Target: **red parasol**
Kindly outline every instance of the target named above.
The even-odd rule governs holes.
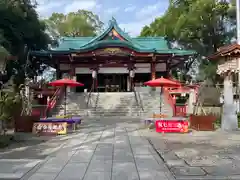
[[[63,79],[57,80],[56,80],[49,83],[49,85],[54,86],[67,86],[74,87],[79,86],[83,86],[85,85],[74,80],[66,78]]]
[[[157,79],[156,79],[145,82],[144,84],[148,86],[155,87],[161,87],[160,96],[160,114],[162,110],[162,95],[163,89],[161,88],[166,87],[180,87],[181,85],[182,84],[176,81],[170,80],[162,77]]]
[[[65,103],[64,115],[66,115],[66,109],[67,97],[66,90],[67,92],[66,88],[67,86],[72,87],[83,86],[85,85],[74,80],[66,78],[64,78],[62,79],[53,81],[49,83],[49,85],[54,86],[64,86],[65,88],[65,100],[64,105]]]
[[[180,82],[171,80],[161,77],[161,78],[156,79],[145,82],[144,84],[148,86],[155,87],[180,87],[181,85],[181,83]]]

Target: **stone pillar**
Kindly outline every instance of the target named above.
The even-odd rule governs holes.
[[[196,101],[196,97],[194,89],[191,89],[189,94],[189,98],[188,103],[189,101],[188,105],[188,109],[187,110],[188,114],[192,114],[194,109],[194,104]]]
[[[156,62],[156,58],[157,57],[153,56],[151,66],[151,80],[152,80],[156,79],[156,65],[155,60]],[[156,88],[155,87],[151,87],[151,91],[156,91]],[[158,87],[157,89],[159,89]]]
[[[238,128],[238,121],[236,111],[236,109],[234,105],[233,96],[233,87],[231,75],[231,72],[229,72],[224,75],[224,101],[222,118],[221,122],[221,126],[222,130],[226,131],[230,131],[237,130]]]
[[[70,78],[72,78],[76,75],[75,72],[75,68],[74,64],[71,63],[70,65],[70,69],[69,72]]]

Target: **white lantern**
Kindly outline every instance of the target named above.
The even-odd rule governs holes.
[[[131,78],[134,78],[135,74],[134,70],[130,70],[130,72],[129,73]]]
[[[92,78],[95,79],[97,75],[97,73],[94,69],[92,72]]]
[[[181,96],[184,97],[186,96],[186,93],[182,93]]]

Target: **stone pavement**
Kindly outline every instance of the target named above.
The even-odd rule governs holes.
[[[12,180],[19,179],[22,177],[33,168],[38,166],[39,165],[51,154],[58,151],[67,141],[70,137],[66,136],[60,137],[61,136],[55,137],[35,137],[27,135],[29,137],[20,137],[18,134],[17,137],[18,142],[15,143],[6,148],[2,149],[0,149],[0,180],[7,180],[11,179]]]
[[[139,129],[139,119],[121,119],[116,117],[114,118],[102,118],[98,120],[93,120],[85,121],[78,133],[31,146],[27,148],[23,146],[18,148],[16,147],[7,151],[0,151],[0,180],[59,180],[63,179],[72,180],[89,180],[93,179],[106,180],[156,180],[171,180],[175,179],[180,180],[227,180],[231,179],[240,180],[240,132],[226,133],[218,131],[214,132],[194,132],[190,134],[158,134],[153,131],[155,130]]]
[[[61,150],[54,154],[49,156],[43,163],[26,174],[21,180],[174,180],[167,168],[146,139],[140,135],[138,130],[139,120],[134,122],[119,120],[119,122],[113,118],[112,120],[91,122],[88,127],[82,129],[76,136],[71,138],[61,149]]]
[[[148,130],[143,130],[142,133],[146,135],[149,140],[167,165],[177,180],[227,180],[231,179],[240,180],[240,132],[234,132],[228,133],[219,131],[213,132],[193,132],[190,134],[158,134],[153,131],[151,132]]]

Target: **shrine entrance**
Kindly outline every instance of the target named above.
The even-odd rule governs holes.
[[[102,92],[128,92],[130,89],[130,83],[129,74],[125,74],[114,73],[110,74],[97,74],[97,79],[96,86],[98,88],[93,91],[97,92],[95,91]],[[89,93],[91,91],[92,83],[92,78],[91,74],[77,74],[77,81],[84,83],[85,86],[83,87],[76,87],[76,92],[84,92],[84,88],[85,90],[86,88]]]
[[[126,74],[112,73],[114,74],[98,74],[97,82],[98,86],[98,91],[101,92],[127,92],[128,90],[128,81],[129,83],[128,76],[130,75]]]

